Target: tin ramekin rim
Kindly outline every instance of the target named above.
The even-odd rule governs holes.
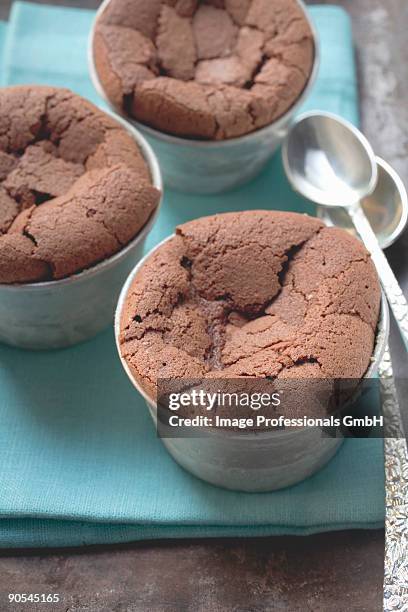
[[[93,45],[96,25],[99,18],[112,0],[104,0],[97,10],[89,35],[87,52],[88,58],[88,68],[92,84],[97,92],[112,109],[129,123],[149,135],[161,141],[180,146],[195,148],[206,148],[210,149],[231,147],[237,144],[243,144],[267,132],[271,129],[278,129],[294,116],[300,107],[305,101],[316,82],[320,66],[320,42],[317,29],[309,14],[306,6],[303,0],[296,0],[307,20],[312,32],[314,44],[314,55],[313,66],[308,80],[300,95],[291,107],[280,117],[271,123],[256,130],[241,136],[218,141],[212,140],[204,140],[181,137],[157,130],[132,118],[110,101],[103,88],[98,76],[95,65],[93,53]]]
[[[97,274],[113,266],[120,260],[140,242],[148,235],[158,216],[162,205],[163,197],[163,181],[159,164],[156,156],[152,148],[143,135],[132,125],[127,122],[120,116],[109,108],[108,110],[97,107],[99,111],[103,112],[111,117],[130,133],[136,141],[150,172],[153,186],[160,191],[160,199],[155,209],[146,222],[133,239],[118,251],[109,257],[79,272],[65,278],[57,280],[23,283],[16,283],[12,284],[0,283],[0,290],[17,292],[20,291],[38,291],[51,288],[58,288],[68,284],[84,281],[88,278]]]
[[[116,346],[121,363],[129,379],[135,388],[142,396],[149,406],[153,405],[157,405],[155,399],[150,396],[136,379],[132,373],[126,360],[121,353],[120,334],[121,319],[124,305],[131,285],[136,275],[153,253],[176,235],[172,234],[159,243],[146,254],[131,271],[122,288],[119,296],[114,319],[114,333]],[[387,299],[383,289],[381,289],[381,301],[380,310],[375,337],[375,342],[371,362],[362,378],[366,379],[374,377],[386,349],[389,335],[390,323],[389,309]],[[255,433],[257,437],[270,435],[270,432]],[[212,429],[211,434],[222,434],[222,432]],[[292,433],[298,435],[302,433],[302,430]],[[280,432],[274,432],[275,435]]]

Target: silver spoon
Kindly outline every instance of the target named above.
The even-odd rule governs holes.
[[[366,217],[360,200],[376,194],[381,198],[385,188],[384,177],[380,167],[379,181],[376,189],[378,167],[369,143],[353,125],[333,115],[326,113],[310,113],[301,117],[291,130],[283,147],[283,161],[288,178],[294,188],[309,199],[329,208],[327,213],[334,212],[336,206],[346,209],[355,227],[371,254],[404,339],[407,345],[408,319],[408,306],[396,279],[379,245],[377,238]],[[408,570],[408,547],[403,535],[408,507],[408,491],[405,470],[408,460],[408,453],[401,420],[390,355],[387,347],[379,368],[380,386],[384,414],[391,431],[385,431],[386,530],[384,593],[384,612],[390,612],[403,607],[406,596],[402,587]],[[406,192],[400,180],[395,181],[396,189],[401,196],[402,205],[406,210]],[[388,172],[389,167],[385,165],[385,170],[392,179],[397,174]],[[406,212],[402,212],[401,224],[405,225]]]
[[[380,157],[376,156],[378,179],[375,190],[368,196],[362,200],[361,204],[380,245],[383,250],[396,242],[405,229],[408,222],[408,198],[407,191],[401,179],[393,168]],[[328,225],[340,227],[346,229],[349,233],[357,234],[346,209],[322,206],[317,206],[317,215]]]
[[[301,116],[292,127],[284,143],[282,153],[285,170],[289,180],[295,190],[310,200],[322,206],[333,207],[342,207],[346,209],[358,233],[370,253],[403,338],[408,350],[408,303],[368,221],[360,202],[374,191],[378,176],[376,160],[370,145],[361,132],[350,123],[332,113],[312,112]]]

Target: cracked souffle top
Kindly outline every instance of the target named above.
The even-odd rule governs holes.
[[[202,218],[179,226],[175,235],[153,252],[138,272],[128,292],[122,311],[120,339],[122,354],[135,378],[149,394],[155,396],[157,379],[216,377],[292,377],[362,378],[368,368],[373,349],[380,304],[380,288],[376,271],[368,253],[360,242],[343,230],[327,227],[318,219],[294,213],[270,211],[249,211]]]
[[[313,67],[315,50],[312,32],[304,12],[296,0],[111,0],[96,23],[93,54],[98,77],[110,101],[138,120],[159,130],[183,137],[218,140],[241,136],[268,125],[280,117],[296,102],[309,80]]]
[[[117,252],[135,236],[146,222],[158,204],[160,193],[152,185],[148,168],[134,140],[123,127],[87,101],[67,90],[35,86],[23,86],[0,89],[0,283],[15,283],[45,281],[63,278],[89,267]]]

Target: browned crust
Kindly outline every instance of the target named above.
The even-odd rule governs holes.
[[[151,27],[147,18],[147,0],[111,0],[96,24],[93,50],[97,74],[108,97],[112,103],[136,119],[159,130],[182,137],[210,140],[221,140],[242,136],[272,123],[288,111],[298,99],[306,86],[313,69],[315,50],[312,29],[296,0],[230,0],[226,2],[175,2],[168,0],[149,0]],[[140,56],[140,48],[152,43],[157,53],[143,60]],[[129,36],[129,31],[138,32],[138,41]],[[130,62],[133,52],[139,59]],[[123,29],[123,36],[118,36],[117,29]]]
[[[362,243],[342,230],[326,227],[317,219],[298,214],[273,211],[250,211],[217,215],[189,222],[177,228],[176,235],[153,253],[138,272],[128,292],[121,316],[120,329],[121,351],[135,379],[151,397],[155,397],[157,378],[243,377],[285,377],[306,372],[308,376],[335,378],[361,378],[367,369],[372,354],[380,305],[380,284],[373,264]]]
[[[160,194],[152,184],[149,169],[135,141],[122,126],[90,103],[67,90],[36,86],[3,88],[0,92],[0,283],[18,283],[60,279],[85,269],[111,256],[133,239],[148,220],[158,203]]]

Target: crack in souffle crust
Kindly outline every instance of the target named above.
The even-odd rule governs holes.
[[[161,131],[183,137],[210,140],[222,140],[244,135],[271,124],[292,107],[303,91],[311,75],[315,57],[314,38],[307,18],[297,0],[111,0],[96,23],[93,54],[97,74],[105,92],[112,103],[139,121]]]
[[[212,377],[277,377],[362,378],[368,368],[373,350],[380,305],[380,287],[375,267],[362,243],[341,229],[327,227],[318,219],[295,213],[271,211],[250,211],[222,214],[196,220],[178,227],[174,236],[153,252],[137,273],[124,302],[120,325],[121,352],[136,380],[151,397],[156,396],[158,378],[169,379]]]
[[[56,280],[72,275],[109,257],[119,251],[136,236],[158,205],[160,193],[152,184],[149,169],[135,141],[121,125],[87,101],[65,89],[35,86],[18,86],[0,89],[0,283],[8,284]]]

